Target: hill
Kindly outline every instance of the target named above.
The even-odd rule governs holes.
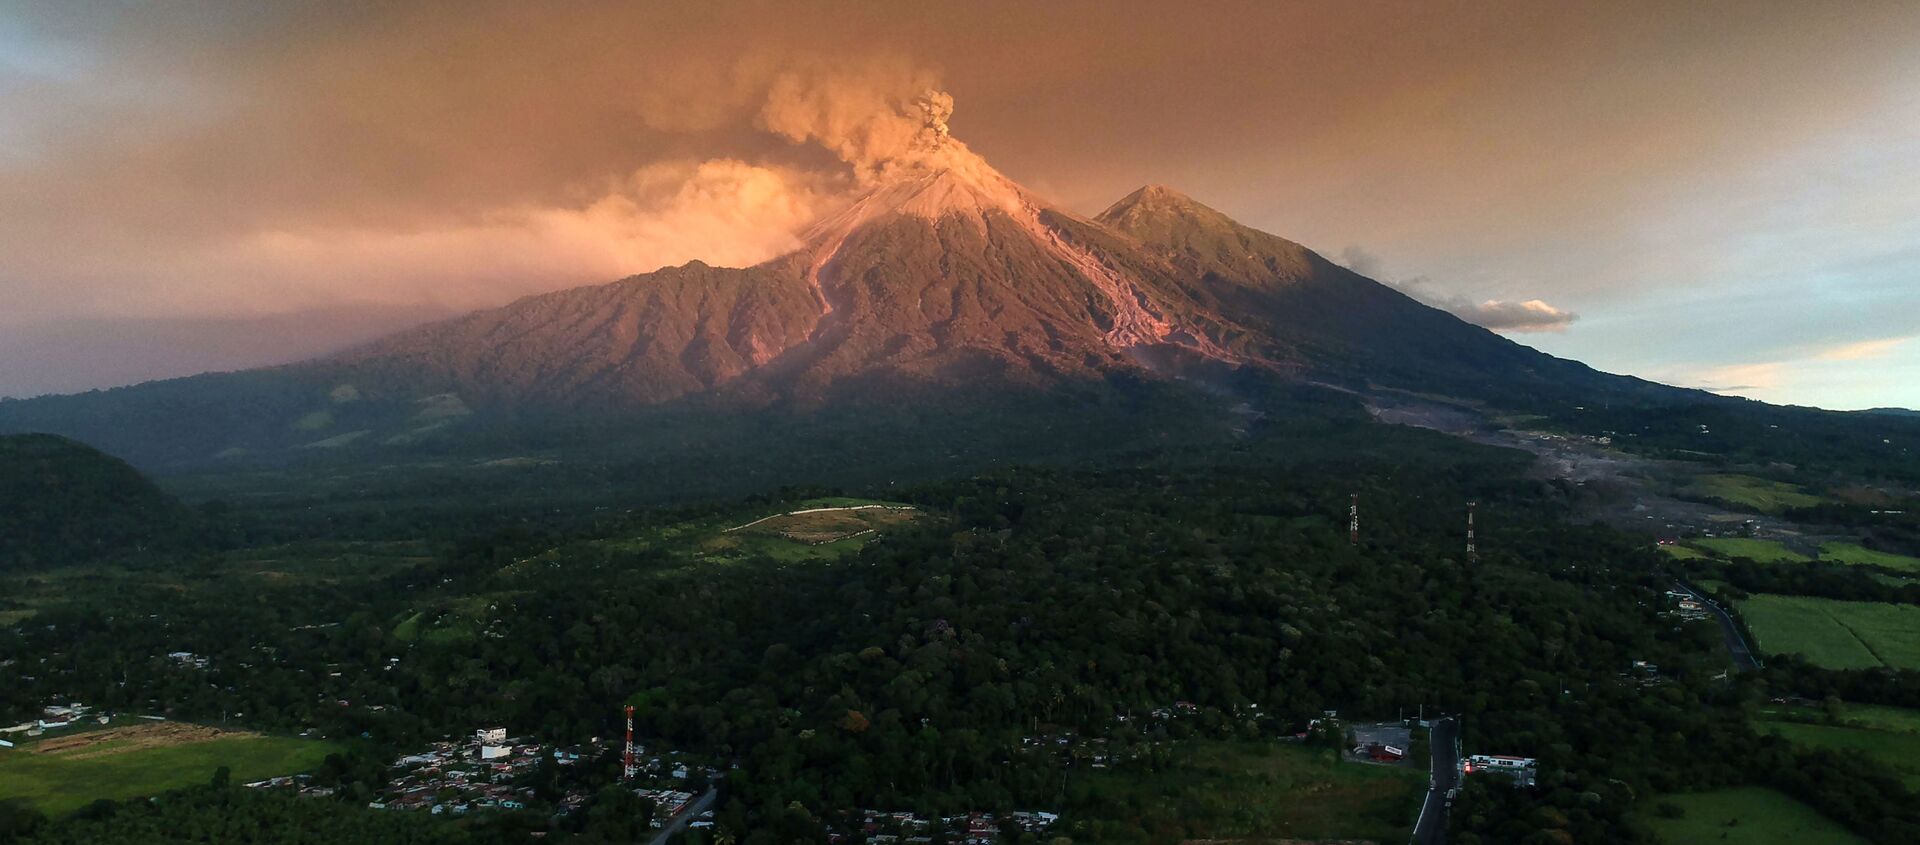
[[[0,570],[22,570],[85,561],[154,544],[172,543],[176,538],[187,511],[128,464],[82,444],[54,435],[0,435]]]

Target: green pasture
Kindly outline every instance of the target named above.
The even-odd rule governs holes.
[[[1756,647],[1766,654],[1801,654],[1814,664],[1829,669],[1861,669],[1885,667],[1920,670],[1920,607],[1871,602],[1851,602],[1801,596],[1755,595],[1737,605],[1755,640]]]
[[[1653,812],[1641,813],[1641,818],[1668,845],[1697,845],[1701,843],[1725,843],[1729,845],[1806,845],[1813,842],[1828,845],[1866,845],[1867,840],[1853,834],[1811,808],[1778,791],[1761,787],[1745,787],[1698,793],[1656,795],[1650,805],[1671,804],[1684,810],[1681,818],[1664,818]]]
[[[65,814],[100,799],[125,799],[151,795],[185,786],[208,783],[219,766],[229,767],[233,784],[308,771],[337,749],[329,743],[286,737],[239,735],[161,747],[121,749],[112,741],[77,752],[32,753],[30,744],[0,751],[0,796],[23,799],[51,817]]]

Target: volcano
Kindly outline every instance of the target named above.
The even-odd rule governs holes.
[[[1392,391],[1443,393],[1477,401],[1642,392],[1655,386],[1538,353],[1339,266],[1297,243],[1252,229],[1168,187],[1141,187],[1092,219],[1055,207],[996,171],[934,119],[906,152],[863,175],[866,190],[810,228],[795,251],[744,269],[713,267],[697,261],[601,285],[554,292],[407,331],[326,358],[284,367],[179,379],[90,394],[0,404],[0,430],[48,431],[79,437],[146,465],[313,449],[415,446],[446,437],[483,419],[554,420],[661,408],[750,409],[1001,391],[1043,392],[1119,382],[1181,383],[1217,391],[1252,378],[1318,385],[1355,395]]]
[[[754,401],[811,400],[851,381],[932,385],[989,381],[1038,387],[1125,371],[1161,376],[1249,368],[1346,383],[1358,375],[1397,384],[1488,375],[1589,374],[1459,320],[1340,267],[1297,244],[1247,227],[1167,187],[1145,186],[1090,220],[1053,206],[999,173],[959,142],[941,135],[937,145],[889,165],[857,200],[814,225],[794,252],[749,268],[718,268],[695,262],[604,285],[556,292],[396,335],[318,363],[351,380],[358,371],[393,389],[455,394],[474,407],[535,405],[598,408],[655,404],[708,393]]]

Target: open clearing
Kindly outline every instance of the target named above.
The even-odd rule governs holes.
[[[1811,559],[1788,548],[1778,541],[1746,538],[1707,538],[1692,541],[1693,544],[1718,556],[1728,558],[1741,557],[1764,563],[1783,562],[1805,562]]]
[[[1276,839],[1406,841],[1425,791],[1427,774],[1420,769],[1340,762],[1339,752],[1291,743],[1195,741],[1179,744],[1169,767],[1153,773],[1127,768],[1094,771],[1070,789],[1069,806],[1062,818],[1075,841],[1126,842],[1223,839],[1266,841]]]
[[[1668,845],[1692,845],[1711,842],[1732,845],[1804,845],[1809,842],[1830,845],[1865,845],[1866,841],[1783,793],[1762,787],[1745,787],[1701,793],[1657,795],[1651,804],[1670,803],[1685,809],[1684,817],[1677,819],[1661,818],[1651,812],[1641,813],[1641,817]]]
[[[182,723],[158,722],[57,737],[0,751],[0,796],[23,799],[51,817],[68,813],[96,800],[134,798],[209,781],[218,767],[229,766],[234,784],[313,769],[335,748],[332,744],[294,738],[269,736]]]
[[[1713,500],[1771,515],[1790,508],[1811,507],[1820,504],[1822,499],[1794,485],[1746,475],[1728,474],[1712,474],[1698,477],[1684,489],[1684,494]]]
[[[618,554],[653,553],[663,555],[673,562],[652,568],[656,574],[696,572],[707,566],[766,559],[782,565],[827,562],[852,554],[887,531],[929,518],[922,512],[904,503],[844,497],[829,497],[782,505],[780,512],[738,513],[729,517],[651,526],[626,535],[595,541],[595,545]],[[559,564],[550,553],[511,566],[537,572],[538,566]]]
[[[923,516],[920,510],[898,503],[839,497],[808,501],[787,512],[765,516],[721,530],[697,543],[697,555],[702,558],[735,559],[761,555],[786,563],[835,559],[857,550],[885,530],[914,522]]]
[[[1834,669],[1892,668],[1920,669],[1920,607],[1869,602],[1847,602],[1820,598],[1768,594],[1753,596],[1737,605],[1755,639],[1755,646],[1765,654],[1800,653],[1817,666]]]
[[[819,545],[858,536],[884,528],[909,522],[918,517],[918,512],[907,507],[871,504],[826,508],[808,508],[769,517],[732,529],[727,533],[768,534],[811,545]]]

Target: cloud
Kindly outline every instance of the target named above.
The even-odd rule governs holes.
[[[272,143],[287,127],[250,111],[243,100],[222,131],[259,135],[267,154],[248,146],[223,165],[206,160],[201,146],[158,137],[140,156],[176,158],[166,166],[200,174],[189,193],[211,195],[194,213],[169,213],[189,199],[178,182],[118,159],[100,168],[127,177],[113,190],[114,213],[73,217],[80,226],[41,227],[64,214],[29,215],[0,225],[0,280],[11,280],[21,306],[12,317],[247,315],[366,303],[466,308],[490,305],[528,293],[612,279],[696,259],[723,266],[748,266],[798,246],[796,234],[828,207],[844,202],[875,169],[907,152],[931,125],[943,132],[952,97],[934,90],[939,75],[901,56],[883,53],[830,56],[751,48],[729,61],[694,56],[648,64],[638,92],[620,104],[640,122],[627,128],[639,166],[596,179],[562,173],[523,192],[461,196],[456,181],[432,175],[446,160],[396,160],[393,149],[354,151],[361,141],[350,136],[337,146]],[[45,208],[93,202],[90,190],[43,177],[63,172],[55,166],[44,172],[0,172],[0,192],[46,198]],[[406,93],[363,93],[369,121],[410,126],[418,116],[398,113],[388,99],[414,103]],[[742,155],[706,159],[662,156],[679,136],[696,148],[737,148]],[[276,174],[274,191],[240,191],[234,173]],[[354,85],[329,72],[313,96],[342,99]],[[499,134],[482,116],[456,113],[477,134]],[[414,134],[437,144],[446,126],[420,126]],[[372,169],[394,177],[359,190]],[[510,156],[505,169],[476,179],[512,180]],[[374,53],[372,66],[410,60]],[[115,147],[97,153],[120,159],[136,151]],[[435,183],[395,188],[431,176]],[[378,130],[398,141],[394,127]]]
[[[1902,345],[1914,339],[1914,336],[1901,336],[1842,344],[1825,349],[1812,356],[1821,361],[1852,361],[1886,357],[1894,352]]]
[[[1493,299],[1489,299],[1478,303],[1458,304],[1446,304],[1446,309],[1465,320],[1495,331],[1518,332],[1553,332],[1562,331],[1579,318],[1577,314],[1558,308],[1538,299],[1517,302]]]
[[[1920,336],[1909,335],[1870,340],[1798,346],[1768,360],[1670,367],[1650,374],[1657,379],[1718,393],[1739,395],[1768,401],[1810,403],[1828,407],[1864,407],[1887,404],[1879,399],[1889,387],[1920,375],[1920,350],[1908,344]],[[1864,359],[1877,361],[1868,368],[1856,364]]]
[[[1436,289],[1436,285],[1425,276],[1396,280],[1384,278],[1379,258],[1360,246],[1348,246],[1339,253],[1338,262],[1357,273],[1381,281],[1426,304],[1449,312],[1463,320],[1494,331],[1519,333],[1564,331],[1579,318],[1578,314],[1554,306],[1540,299],[1517,301],[1490,299],[1476,301],[1460,295]]]
[[[654,163],[633,172],[590,201],[572,206],[530,206],[494,210],[474,222],[397,231],[379,228],[333,227],[262,231],[216,243],[149,273],[163,282],[109,306],[117,314],[236,312],[261,313],[323,307],[342,298],[342,286],[352,284],[356,303],[472,308],[561,285],[603,281],[697,259],[721,266],[748,266],[797,248],[796,232],[838,199],[845,181],[809,172],[724,159]]]
[[[1790,362],[1764,362],[1715,366],[1691,372],[1690,376],[1678,380],[1681,384],[1712,392],[1737,394],[1762,393],[1776,390],[1789,379]]]

